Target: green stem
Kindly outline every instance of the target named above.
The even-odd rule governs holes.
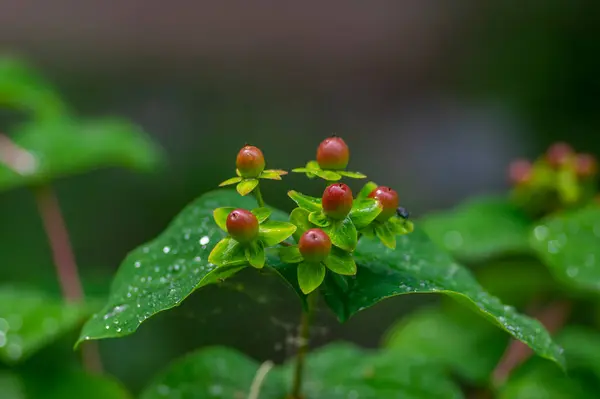
[[[298,348],[296,359],[294,377],[290,399],[302,399],[301,393],[302,389],[302,383],[305,359],[309,349],[310,331],[310,327],[313,319],[318,297],[318,292],[316,291],[308,295],[307,300],[307,310],[303,310],[300,325]]]
[[[254,194],[256,199],[259,206],[260,207],[264,207],[265,205],[265,203],[262,194],[260,190],[260,186],[258,184],[255,189],[253,191]]]

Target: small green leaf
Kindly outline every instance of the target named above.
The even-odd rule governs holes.
[[[292,169],[292,172],[299,173],[308,173],[309,171],[309,169],[303,167],[301,168],[296,168]]]
[[[358,179],[362,179],[367,177],[367,176],[359,172],[343,171],[337,171],[337,173],[341,175],[341,176]]]
[[[254,360],[232,349],[221,347],[210,347],[192,353],[174,362],[153,381],[141,394],[141,399],[185,398],[194,399],[245,399],[249,397],[251,387],[260,366]],[[260,387],[260,399],[281,399],[285,396],[289,388],[284,386],[278,374],[272,369],[266,375]]]
[[[383,244],[387,247],[391,249],[396,249],[396,237],[394,233],[390,227],[390,224],[386,222],[382,223],[378,223],[374,226],[376,235]]]
[[[343,275],[355,275],[357,270],[355,262],[351,253],[341,250],[333,246],[331,254],[325,259],[325,263],[326,267],[335,273]]]
[[[264,267],[266,259],[266,257],[263,243],[260,241],[254,241],[245,246],[245,254],[246,258],[250,264],[252,266],[259,269]]]
[[[402,235],[411,233],[414,229],[414,224],[410,220],[406,220],[399,217],[391,217],[387,222],[389,228],[394,235]]]
[[[133,398],[118,381],[106,375],[92,375],[79,370],[70,370],[60,367],[48,367],[43,370],[35,371],[31,373],[27,373],[23,376],[23,380],[26,386],[29,398],[42,399],[131,399]]]
[[[367,183],[366,183],[356,197],[357,201],[359,199],[364,199],[368,198],[369,194],[379,186],[375,183],[376,182],[371,181]]]
[[[301,208],[305,209],[311,212],[319,211],[322,209],[321,200],[317,198],[305,195],[293,190],[288,192],[288,196]]]
[[[10,364],[15,364],[28,358],[36,352],[68,332],[76,329],[81,322],[91,313],[89,306],[65,303],[60,299],[51,297],[39,291],[23,287],[0,286],[0,344],[0,361]]]
[[[317,176],[325,180],[330,181],[338,181],[343,177],[338,173],[333,171],[325,170],[315,170],[310,172],[314,173]]]
[[[282,170],[265,170],[261,173],[260,178],[266,179],[277,180],[282,180],[281,176],[285,175],[288,173],[286,171]]]
[[[272,212],[269,208],[265,207],[260,207],[262,208],[257,208],[252,210],[251,212],[256,216],[260,224],[264,222],[269,218],[272,213]]]
[[[219,266],[240,266],[246,264],[247,258],[245,253],[244,246],[232,238],[230,237],[226,237],[218,242],[208,257],[208,261],[213,264]]]
[[[377,200],[366,198],[364,199],[358,199],[354,200],[352,208],[349,216],[357,229],[359,230],[367,226],[372,223],[375,219],[381,212],[381,206]]]
[[[332,287],[327,279],[323,289],[327,304],[342,322],[354,314],[375,304],[382,300],[398,295],[414,293],[432,293],[445,294],[476,310],[490,321],[530,347],[540,356],[554,361],[562,365],[564,361],[560,348],[552,340],[549,334],[538,321],[520,314],[513,308],[505,305],[498,299],[485,292],[469,272],[454,261],[446,252],[439,249],[418,227],[413,233],[398,237],[396,250],[389,249],[376,241],[363,237],[354,253],[358,271],[346,290],[339,289],[339,285]]]
[[[326,271],[325,266],[321,263],[315,263],[303,262],[298,265],[297,275],[299,286],[304,294],[309,294],[320,286],[324,279]]]
[[[328,227],[331,223],[330,219],[324,214],[322,210],[319,211],[311,212],[308,217],[309,222],[319,227]]]
[[[488,259],[501,256],[528,254],[531,252],[528,239],[531,221],[523,212],[505,198],[485,197],[467,202],[450,211],[437,213],[426,217],[419,222],[433,241],[450,252],[458,259],[471,262],[478,262]]]
[[[352,252],[356,247],[358,240],[357,231],[349,216],[344,219],[336,221],[329,227],[325,229],[331,238],[332,244],[346,251]]]
[[[231,207],[219,207],[221,208],[216,208],[213,212],[213,216],[216,223],[224,232],[227,232],[227,228],[226,223],[228,217],[231,212],[237,208]]]
[[[260,180],[251,178],[249,179],[243,179],[236,187],[236,189],[240,195],[245,196],[249,194],[258,186]]]
[[[308,171],[312,172],[316,171],[321,170],[320,166],[317,161],[313,160],[308,162],[307,161],[306,167],[308,170]]]
[[[309,211],[301,208],[295,208],[290,215],[290,222],[294,224],[297,228],[293,235],[296,242],[299,242],[301,236],[308,230],[312,228],[312,227],[308,219],[309,215]]]
[[[242,181],[242,178],[238,176],[239,177],[233,177],[224,181],[219,184],[219,187],[221,187],[238,183]]]
[[[296,230],[296,226],[292,224],[287,222],[275,221],[267,221],[259,226],[259,237],[264,243],[266,247],[272,246],[277,244],[285,240],[291,236]]]
[[[548,266],[550,270],[561,282],[584,291],[600,293],[600,207],[592,206],[582,209],[547,218],[539,223],[533,228],[530,238],[531,244],[540,259]]]
[[[279,256],[281,260],[286,263],[291,264],[299,263],[303,261],[303,257],[300,252],[297,246],[288,246],[286,247],[279,248]]]

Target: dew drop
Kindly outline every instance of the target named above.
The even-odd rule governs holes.
[[[206,245],[210,242],[210,238],[207,236],[203,236],[199,241],[200,245]]]
[[[141,267],[141,263],[140,261],[136,261],[134,264],[135,268],[139,268]]]
[[[534,230],[534,234],[535,238],[539,241],[543,241],[548,238],[549,233],[549,229],[547,226],[543,225],[538,225]]]
[[[170,252],[171,248],[168,246],[166,246],[163,248],[163,252],[166,254],[168,254]]]

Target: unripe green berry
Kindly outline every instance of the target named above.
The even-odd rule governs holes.
[[[265,160],[262,152],[258,147],[247,145],[239,151],[236,160],[236,166],[242,177],[253,178],[257,177],[261,174],[265,167]]]
[[[381,213],[377,216],[376,220],[381,221],[386,221],[390,218],[396,214],[399,204],[399,200],[398,195],[396,191],[388,187],[384,186],[379,186],[370,193],[368,197],[375,199],[378,201],[382,208]]]
[[[558,168],[566,164],[569,160],[573,158],[574,152],[571,146],[563,142],[557,142],[549,147],[546,153],[546,159],[549,165],[554,168]]]
[[[317,162],[322,169],[331,170],[341,170],[347,167],[349,160],[349,151],[348,147],[342,138],[335,136],[323,140],[317,149]]]
[[[523,159],[513,160],[509,166],[509,179],[512,184],[517,185],[521,185],[525,184],[531,180],[532,174],[532,165],[530,161]]]
[[[329,217],[336,219],[344,219],[351,210],[353,202],[353,197],[350,189],[346,184],[340,183],[334,184],[327,187],[324,192],[322,198],[322,205],[324,213]]]
[[[319,262],[324,260],[330,253],[332,244],[330,238],[323,230],[316,228],[306,231],[300,238],[298,246],[300,252],[305,260],[311,262]]]
[[[593,177],[598,171],[598,164],[596,159],[593,155],[585,153],[577,154],[576,163],[576,169],[578,176],[585,178]]]
[[[245,243],[253,240],[258,236],[259,228],[259,222],[255,215],[249,211],[244,209],[238,209],[231,211],[227,218],[226,223],[227,230],[231,237],[240,242]]]

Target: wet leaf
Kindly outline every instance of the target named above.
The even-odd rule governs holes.
[[[264,242],[265,246],[272,246],[277,244],[285,240],[291,236],[296,230],[296,226],[291,223],[279,221],[268,221],[263,223],[259,227],[259,238]]]
[[[37,372],[33,374],[26,374],[22,377],[27,389],[28,398],[43,399],[131,399],[133,398],[120,383],[111,377],[104,375],[91,375],[79,370],[66,370],[62,368],[56,369],[49,369]]]
[[[288,246],[286,247],[279,248],[279,256],[283,262],[291,264],[298,263],[302,262],[303,258],[297,246]]]
[[[195,290],[206,285],[218,282],[231,276],[246,266],[219,268],[208,262],[208,256],[215,244],[225,237],[225,233],[217,226],[213,218],[213,209],[224,206],[229,206],[237,208],[252,209],[256,207],[255,199],[248,197],[241,197],[233,190],[219,190],[203,195],[189,205],[177,216],[160,236],[131,252],[122,263],[112,284],[108,301],[102,310],[86,323],[81,333],[80,341],[124,336],[133,333],[140,324],[157,313],[178,305]],[[285,218],[284,214],[274,212],[273,217]]]
[[[322,227],[321,228],[329,226],[331,223],[330,219],[324,214],[322,210],[320,211],[311,212],[308,217],[309,222],[313,224],[318,227]]]
[[[360,191],[356,197],[357,200],[364,199],[368,198],[369,194],[379,186],[375,183],[376,182],[370,181],[363,186]]]
[[[241,182],[242,178],[238,176],[237,177],[233,177],[228,179],[224,181],[219,184],[220,187],[231,185]]]
[[[436,243],[453,254],[457,259],[472,262],[476,262],[495,257],[509,255],[530,253],[528,238],[531,222],[522,212],[504,198],[486,197],[469,201],[459,206],[453,210],[430,215],[426,217],[418,223]]]
[[[552,340],[548,333],[539,322],[516,312],[514,308],[503,305],[500,301],[483,290],[466,268],[453,261],[447,253],[437,248],[419,228],[412,233],[397,237],[397,249],[392,250],[373,240],[363,237],[354,253],[358,269],[356,277],[348,280],[348,286],[345,290],[332,285],[330,280],[326,280],[324,292],[327,303],[342,322],[356,313],[373,305],[382,300],[393,296],[414,293],[433,293],[446,294],[473,309],[493,323],[529,346],[540,356],[564,364],[561,350]]]
[[[297,273],[298,283],[302,292],[305,294],[309,294],[310,293],[320,286],[324,279],[326,271],[325,266],[321,263],[317,263],[303,262],[298,265]]]
[[[537,224],[533,229],[531,236],[531,244],[538,256],[550,269],[553,274],[562,282],[572,287],[587,291],[600,292],[600,207],[594,206],[548,218]]]
[[[28,123],[17,129],[11,137],[15,144],[27,155],[26,164],[16,167],[2,162],[0,157],[0,191],[25,186],[37,185],[61,177],[86,172],[103,167],[122,167],[138,170],[149,170],[157,166],[160,157],[157,149],[141,131],[138,127],[119,119],[104,119],[81,122],[70,120],[53,120],[44,122]]]
[[[76,329],[86,316],[91,313],[89,308],[82,305],[66,304],[60,299],[50,297],[41,292],[26,288],[3,286],[0,289],[0,361],[11,364],[24,360],[69,331]]]
[[[396,249],[396,236],[394,231],[390,227],[390,223],[385,223],[376,223],[374,226],[375,233],[378,239],[387,247],[391,249]]]
[[[241,181],[241,182],[237,184],[236,188],[239,194],[243,196],[245,196],[249,194],[257,187],[259,183],[259,179],[245,179]]]
[[[265,266],[266,257],[263,243],[259,241],[255,241],[250,243],[245,248],[245,252],[246,258],[252,267],[261,268]]]
[[[330,237],[333,245],[350,252],[354,250],[357,244],[358,238],[356,229],[349,216],[345,218],[346,219],[333,221],[333,223],[328,227],[324,229]]]
[[[342,177],[339,173],[332,171],[318,169],[320,170],[315,170],[311,172],[315,174],[315,175],[325,180],[330,181],[337,181],[341,179]]]
[[[256,216],[260,224],[264,222],[268,219],[272,212],[269,208],[265,207],[260,207],[262,208],[257,208],[252,210],[251,212]]]
[[[290,215],[290,222],[296,226],[297,228],[293,235],[297,243],[300,238],[305,232],[313,227],[309,221],[309,211],[301,208],[295,208]]]
[[[352,275],[356,274],[356,265],[353,258],[352,254],[335,247],[332,247],[331,254],[326,258],[324,262],[327,268],[335,273],[345,275]]]
[[[214,249],[210,252],[208,259],[209,263],[219,266],[241,266],[246,264],[248,260],[247,254],[243,245],[237,241],[230,237],[226,237],[218,242]]]
[[[310,212],[317,212],[322,210],[321,199],[314,197],[308,196],[293,190],[288,192],[288,195],[300,208],[305,209]]]
[[[353,201],[353,205],[351,211],[349,215],[356,228],[359,230],[367,226],[372,223],[375,219],[381,212],[381,207],[378,201],[371,199],[358,199]]]
[[[343,171],[337,171],[337,173],[341,175],[341,176],[358,179],[362,179],[367,177],[367,176],[359,172]]]
[[[213,212],[213,215],[215,222],[223,231],[227,232],[227,228],[226,223],[228,217],[230,213],[236,209],[235,207],[218,207],[220,208],[216,208]]]

